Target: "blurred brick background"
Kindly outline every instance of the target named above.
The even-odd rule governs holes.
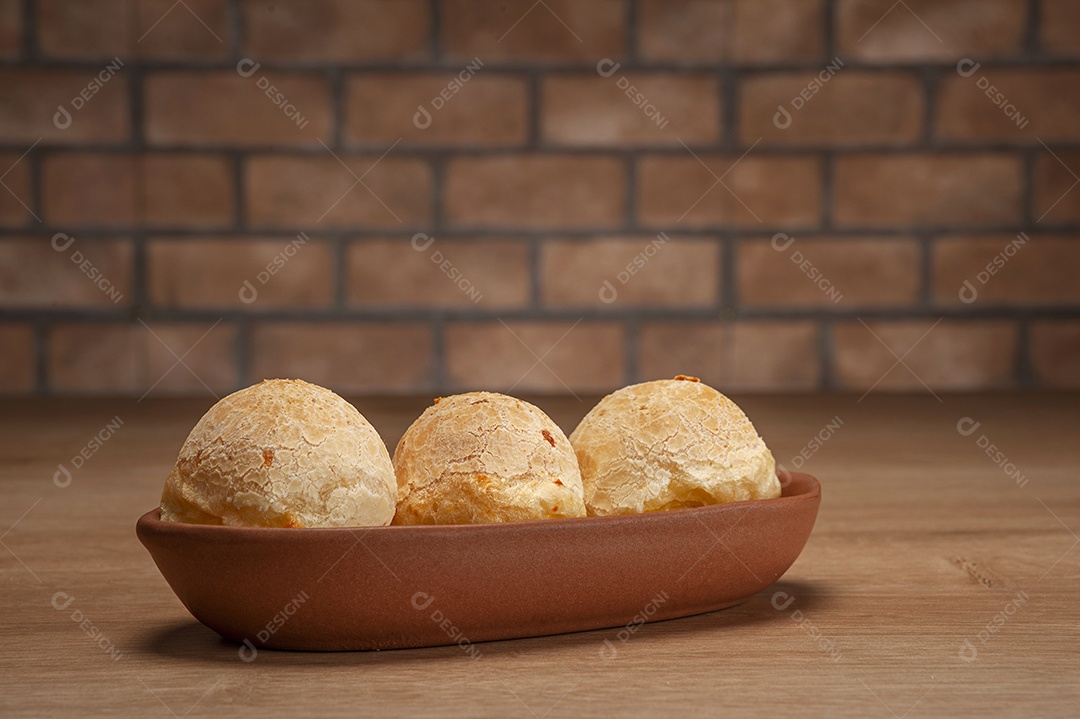
[[[0,391],[7,393],[219,393],[267,376],[300,376],[345,392],[428,392],[483,387],[521,392],[599,392],[638,379],[691,373],[729,390],[952,390],[1080,385],[1080,3],[1073,0],[500,0],[179,0],[0,0]]]

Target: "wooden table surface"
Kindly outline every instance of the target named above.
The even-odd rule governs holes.
[[[534,717],[642,715],[693,716],[736,715],[923,717],[954,715],[1077,716],[1080,712],[1080,398],[1074,395],[890,396],[873,393],[860,402],[853,395],[738,398],[780,461],[789,466],[805,450],[804,468],[820,477],[824,497],[816,528],[802,556],[778,584],[735,609],[643,626],[606,662],[599,652],[615,630],[483,644],[476,662],[456,647],[336,654],[261,651],[253,663],[187,614],[134,536],[136,517],[157,503],[163,481],[184,438],[209,400],[19,400],[0,403],[0,642],[0,716],[263,717],[277,715],[436,715]],[[427,399],[358,399],[357,404],[392,446]],[[591,404],[570,398],[536,400],[568,431]],[[72,462],[85,448],[88,460]],[[93,437],[108,437],[94,450]]]

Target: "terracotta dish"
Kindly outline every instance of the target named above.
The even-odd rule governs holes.
[[[158,508],[145,514],[137,522],[138,535],[174,592],[195,618],[227,639],[259,647],[300,650],[364,650],[448,645],[599,629],[709,612],[739,604],[776,581],[797,559],[813,528],[820,501],[820,483],[809,474],[791,473],[781,497],[654,513],[499,524],[299,529],[200,525],[160,521]]]

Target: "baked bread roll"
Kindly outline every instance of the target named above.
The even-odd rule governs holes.
[[[268,527],[336,527],[390,524],[394,513],[396,488],[390,456],[380,436],[356,408],[330,390],[300,380],[268,380],[231,394],[214,405],[194,427],[180,451],[174,471],[167,478],[161,502],[161,518],[166,521]]]
[[[589,516],[650,512],[746,500],[779,497],[781,490],[772,454],[740,408],[723,394],[691,377],[678,376],[675,380],[652,381],[625,387],[603,398],[584,418],[569,438],[576,452],[582,476],[586,504]]]
[[[394,524],[467,524],[509,522],[585,516],[581,478],[572,446],[560,428],[537,407],[518,399],[497,393],[475,392],[437,399],[407,430],[396,447],[393,461],[397,479],[398,501]]]

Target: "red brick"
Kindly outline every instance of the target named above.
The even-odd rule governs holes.
[[[1080,388],[1080,322],[1073,320],[1047,320],[1034,322],[1031,328],[1031,362],[1038,383],[1045,386],[1072,388]]]
[[[697,74],[625,73],[617,72],[608,78],[591,75],[556,75],[543,81],[541,106],[543,110],[541,125],[543,138],[555,144],[572,145],[678,145],[680,140],[691,143],[716,141],[720,134],[720,101],[717,95],[718,85],[715,75]]]
[[[117,393],[142,394],[149,390],[152,395],[183,393],[205,395],[212,391],[218,396],[236,387],[235,330],[227,324],[199,323],[167,323],[149,322],[130,324],[64,324],[51,329],[48,346],[48,373],[51,388],[55,391],[70,393]]]
[[[723,60],[752,63],[792,60],[808,60],[821,57],[824,48],[823,29],[824,8],[821,0],[645,0],[638,5],[639,51],[642,57],[649,60],[699,62]]]
[[[860,154],[842,157],[836,161],[835,184],[835,218],[841,225],[876,226],[932,224],[983,226],[1019,223],[1021,219],[1022,169],[1019,157],[998,153],[969,154],[899,155]]]
[[[454,323],[447,327],[445,333],[448,380],[452,387],[459,389],[482,389],[519,394],[529,392],[594,392],[611,390],[624,385],[627,379],[624,347],[625,339],[622,327],[612,323],[582,322],[576,325],[568,322],[499,321]]]
[[[160,59],[207,59],[224,57],[228,54],[226,0],[187,0],[179,4],[172,0],[134,0],[127,2],[112,2],[108,0],[86,0],[76,3],[59,0],[40,0],[37,4],[37,38],[42,55],[55,58],[90,59],[128,58],[134,56]]]
[[[821,206],[821,166],[818,159],[803,157],[763,156],[749,155],[741,159],[730,156],[703,155],[699,154],[700,160],[689,155],[645,157],[638,164],[638,211],[640,221],[647,225],[662,227],[695,227],[731,224],[744,227],[813,225],[819,223]]]
[[[145,220],[152,225],[176,227],[212,227],[230,224],[233,218],[234,201],[232,163],[227,157],[205,154],[171,153],[143,154],[142,163]]]
[[[9,394],[33,391],[36,383],[36,343],[34,329],[27,325],[11,323],[0,323],[0,345],[4,348],[0,355],[0,393]]]
[[[146,346],[141,334],[136,334],[136,328],[146,335],[147,329],[124,324],[97,325],[88,323],[77,325],[62,325],[51,329],[47,350],[49,382],[53,389],[65,392],[91,392],[114,391],[133,393],[145,383],[145,373],[140,365],[140,350]]]
[[[1080,222],[1080,190],[1076,190],[1080,182],[1080,152],[1062,152],[1054,150],[1053,154],[1046,152],[1040,153],[1036,159],[1034,176],[1033,216],[1042,225]]]
[[[224,58],[229,54],[229,21],[228,0],[186,0],[179,5],[173,0],[138,0],[138,35],[134,37],[134,50],[142,57],[163,60],[174,60],[187,59],[202,61]]]
[[[559,240],[546,240],[541,247],[540,279],[542,300],[545,305],[556,307],[622,308],[628,306],[669,307],[708,307],[717,304],[720,281],[720,248],[716,239],[664,238],[641,236]]]
[[[623,219],[625,196],[623,164],[615,158],[599,156],[508,155],[502,156],[452,159],[448,165],[445,195],[446,213],[452,223],[465,226],[504,226],[544,228],[615,225]]]
[[[304,379],[340,392],[386,393],[409,392],[425,389],[429,387],[433,348],[431,332],[426,326],[417,324],[317,323],[289,322],[257,326],[254,333],[253,380],[279,377]]]
[[[350,142],[364,144],[389,144],[403,137],[407,143],[424,144],[512,145],[524,142],[527,135],[527,89],[523,78],[485,75],[482,67],[477,76],[465,74],[466,80],[459,80],[459,73],[384,73],[354,75],[346,83],[346,136]],[[423,107],[429,116],[417,119],[418,107]],[[459,83],[460,90],[447,90],[451,83]],[[432,104],[434,100],[442,104],[436,109]],[[418,128],[417,123],[431,123]]]
[[[133,250],[128,240],[89,240],[63,235],[53,243],[51,236],[0,239],[0,302],[3,306],[48,309],[129,307],[132,303]]]
[[[16,57],[20,54],[22,35],[21,21],[22,23],[21,0],[0,0],[0,57],[11,58]]]
[[[813,323],[802,321],[740,321],[736,322],[649,322],[641,328],[639,340],[639,371],[643,380],[668,378],[687,373],[721,389],[747,391],[810,390],[818,388],[821,375],[818,327]]]
[[[114,2],[107,0],[85,0],[75,3],[58,0],[38,0],[36,4],[36,29],[39,48],[44,56],[58,58],[87,58],[102,59],[130,56],[135,43],[131,37],[128,3]]]
[[[232,174],[230,161],[224,157],[182,153],[154,153],[142,155],[138,161],[128,154],[61,153],[50,155],[43,163],[44,217],[53,224],[71,224],[128,225],[134,223],[138,212],[142,211],[148,224],[201,227],[228,224],[232,218]]]
[[[278,60],[319,61],[351,61],[381,59],[401,60],[428,57],[431,20],[426,0],[398,0],[392,3],[381,0],[279,0],[269,3],[259,0],[245,0],[242,10],[247,33],[246,51],[253,57]]]
[[[1041,21],[1040,25],[1042,49],[1049,54],[1072,57],[1080,57],[1080,36],[1075,29],[1080,26],[1080,5],[1073,0],[1041,0]]]
[[[934,328],[934,320],[869,321],[865,326],[859,321],[842,321],[833,328],[835,375],[840,386],[864,391],[873,387],[877,390],[923,391],[925,382],[933,390],[971,390],[1009,387],[1014,384],[1014,361],[1016,353],[1016,328],[1011,322],[954,320],[943,321]],[[903,358],[903,364],[897,363],[897,357]]]
[[[915,142],[920,136],[923,111],[921,84],[916,75],[899,72],[879,73],[861,72],[840,68],[833,76],[824,70],[820,73],[789,73],[753,75],[742,83],[738,124],[742,142],[747,145],[762,137],[767,144],[810,144],[832,146],[846,146],[877,143],[898,144]],[[820,90],[813,90],[813,83],[819,83]],[[780,107],[788,114],[778,116]]]
[[[21,157],[21,153],[0,153],[0,180],[3,184],[0,188],[0,226],[24,226],[35,221],[31,212],[32,200],[30,178],[30,168],[31,158]]]
[[[738,283],[740,303],[749,306],[843,307],[909,305],[917,301],[919,292],[920,256],[918,245],[913,239],[866,238],[822,239],[797,238],[789,246],[783,236],[774,243],[771,238],[741,242],[738,247]]]
[[[1027,13],[1025,0],[968,0],[942,3],[938,0],[906,0],[902,4],[891,0],[838,0],[836,10],[838,47],[844,55],[871,62],[946,61],[969,57],[1010,56],[1021,52]]]
[[[137,325],[146,333],[142,341],[145,345],[145,368],[142,384],[146,391],[156,382],[150,396],[165,394],[186,394],[205,395],[211,392],[222,395],[237,388],[239,380],[235,355],[236,340],[234,328],[230,324],[194,323],[154,323],[148,323],[149,330]]]
[[[530,250],[526,241],[510,239],[477,240],[436,238],[428,246],[427,235],[420,235],[414,242],[411,238],[381,239],[353,242],[347,249],[348,295],[350,304],[363,307],[514,308],[527,306],[531,297]]]
[[[626,8],[624,0],[594,0],[584,3],[571,0],[551,0],[538,4],[530,0],[442,0],[440,7],[442,45],[448,57],[461,60],[479,57],[485,60],[580,60],[595,61],[600,58],[618,58],[623,56],[628,39],[625,33]]]
[[[43,162],[43,218],[47,223],[58,226],[91,224],[109,226],[132,225],[135,217],[135,183],[133,173],[133,161],[130,155],[87,153],[50,154]]]
[[[336,158],[328,154],[316,157],[260,156],[250,158],[245,165],[245,182],[249,220],[254,226],[297,227],[352,227],[358,224],[376,227],[393,227],[423,225],[430,220],[433,181],[430,167],[422,160],[389,157],[345,155]]]
[[[152,302],[164,308],[242,308],[257,310],[279,307],[294,308],[328,306],[333,300],[333,279],[331,249],[325,241],[289,237],[259,240],[202,238],[156,239],[149,244],[147,256],[149,295]]]
[[[1014,235],[995,235],[983,237],[953,237],[937,241],[934,246],[933,259],[935,300],[943,304],[961,304],[960,291],[966,280],[977,291],[977,297],[971,304],[976,306],[995,305],[1017,306],[1045,304],[1063,304],[1080,305],[1080,284],[1076,280],[1076,268],[1080,266],[1080,238],[1074,236]],[[965,287],[965,298],[970,297],[970,289]]]
[[[995,68],[977,70],[971,77],[949,76],[938,88],[937,134],[944,139],[963,141],[982,141],[997,140],[1035,144],[1041,139],[1046,142],[1079,139],[1080,131],[1076,118],[1080,111],[1080,98],[1074,90],[1080,85],[1080,70],[1060,68],[1041,68],[1037,70],[1014,70]]]
[[[146,106],[146,136],[151,143],[174,145],[232,145],[247,146],[268,144],[319,147],[319,139],[329,137],[331,104],[327,78],[311,73],[267,71],[259,68],[248,78],[234,72],[162,72],[150,75],[145,82]],[[279,93],[282,99],[281,107],[277,103]]]
[[[127,92],[128,81],[124,68],[100,85],[100,89],[84,101],[79,96],[92,82],[96,82],[99,72],[91,71],[9,67],[0,69],[0,126],[0,135],[9,143],[24,143],[29,146],[40,138],[49,143],[116,142],[125,140],[130,132]],[[62,129],[53,122],[59,106],[63,106],[71,116],[70,125]],[[75,97],[82,105],[76,110],[70,104]],[[62,125],[66,120],[61,117],[59,121]]]

